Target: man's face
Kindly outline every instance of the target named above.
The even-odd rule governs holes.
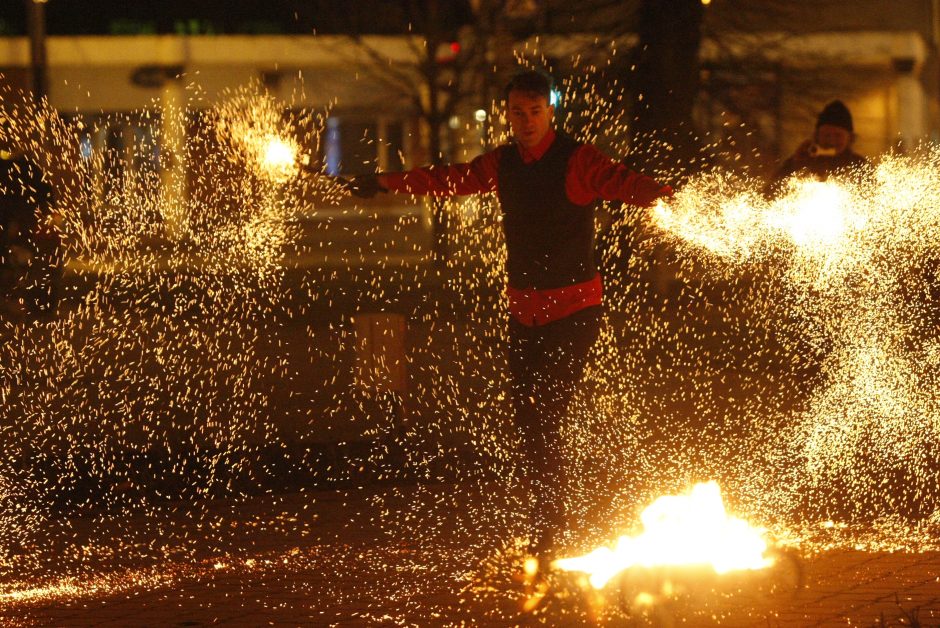
[[[554,109],[544,96],[514,90],[508,94],[508,117],[512,133],[515,138],[523,147],[530,148],[536,146],[543,138],[551,127]]]
[[[817,128],[816,135],[816,143],[821,147],[827,149],[834,149],[838,155],[848,149],[852,142],[853,134],[847,130],[841,127],[827,124],[822,124]]]

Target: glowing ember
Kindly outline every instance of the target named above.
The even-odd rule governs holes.
[[[0,588],[0,609],[16,603],[49,602],[112,595],[136,589],[147,589],[152,590],[173,584],[179,574],[165,573],[156,569],[149,570],[132,570],[87,578],[65,577],[56,582],[40,586],[11,587],[7,586]]]
[[[613,549],[602,547],[584,556],[558,560],[554,565],[564,570],[586,572],[593,588],[601,589],[617,574],[632,567],[693,566],[709,566],[718,574],[739,570],[754,570],[770,566],[773,561],[765,556],[768,546],[763,530],[752,526],[745,521],[726,514],[718,485],[714,482],[695,484],[688,495],[661,497],[643,511],[641,518],[644,529],[637,537],[621,536]]]

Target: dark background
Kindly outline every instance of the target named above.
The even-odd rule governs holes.
[[[52,0],[45,5],[49,35],[70,34],[285,34],[335,33],[352,31],[372,33],[399,33],[407,30],[409,22],[419,19],[422,3],[403,0],[369,0],[341,1],[241,0],[235,3],[225,0],[138,2],[114,0]],[[0,35],[22,35],[26,33],[25,0],[3,0],[7,5],[0,19]],[[455,27],[468,22],[472,16],[468,3],[461,0],[440,3],[441,21],[448,26]]]

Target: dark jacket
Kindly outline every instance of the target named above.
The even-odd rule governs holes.
[[[594,203],[579,207],[567,197],[565,184],[568,161],[581,143],[560,134],[541,159],[530,164],[525,164],[514,146],[506,146],[500,159],[498,196],[503,213],[508,256],[507,267],[510,287],[520,289],[528,288],[547,289],[564,287],[590,280],[597,274],[594,258]]]
[[[809,142],[802,144],[794,154],[783,162],[780,167],[771,178],[765,189],[765,193],[772,195],[778,192],[783,182],[793,176],[815,177],[820,180],[825,180],[834,175],[869,164],[866,158],[849,149],[835,156],[811,156],[808,152]]]

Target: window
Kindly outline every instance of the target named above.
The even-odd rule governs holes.
[[[159,177],[160,169],[159,131],[160,117],[156,115],[112,113],[75,116],[82,123],[75,139],[80,156],[85,160],[90,160],[97,154],[101,154],[100,170],[96,171],[95,177],[102,200],[112,200],[135,189],[148,189],[153,187],[155,178]]]
[[[334,176],[341,175],[355,175],[371,173],[377,170],[399,170],[403,168],[402,155],[404,144],[404,124],[399,120],[389,117],[369,118],[361,116],[339,114],[328,118],[323,141],[321,142],[322,160],[327,173]]]

